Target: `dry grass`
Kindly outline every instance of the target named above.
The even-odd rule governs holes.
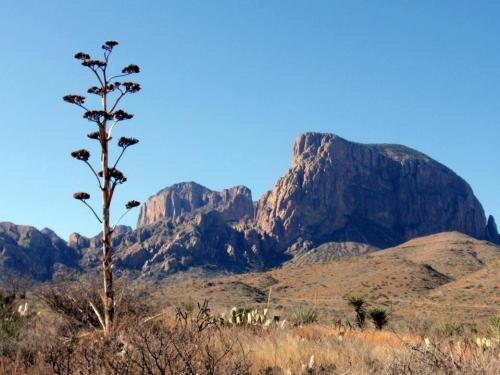
[[[400,335],[385,331],[353,331],[343,332],[327,326],[310,326],[306,328],[270,331],[261,335],[243,334],[244,347],[247,352],[252,372],[256,374],[266,369],[280,369],[285,374],[302,374],[311,366],[312,370],[328,369],[333,374],[491,374],[495,374],[500,365],[499,348],[485,351],[459,338],[452,344],[440,341],[432,341],[430,346],[426,347],[422,338],[409,334]]]
[[[268,329],[252,326],[239,327],[220,325],[217,318],[202,306],[187,314],[184,310],[178,310],[176,315],[166,314],[145,323],[130,317],[122,321],[114,336],[105,339],[98,331],[87,330],[65,337],[50,334],[39,325],[31,325],[29,334],[16,341],[9,342],[10,348],[0,356],[0,373],[13,375],[50,374],[160,374],[251,375],[282,374],[286,375],[367,374],[449,374],[469,374],[496,375],[500,364],[500,345],[493,343],[492,347],[481,348],[465,336],[441,339],[433,336],[426,345],[422,336],[406,332],[397,333],[389,331],[351,329],[341,326],[314,324],[297,328],[272,326]]]

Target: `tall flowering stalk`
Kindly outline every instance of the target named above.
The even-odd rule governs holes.
[[[124,213],[112,228],[110,224],[110,207],[116,187],[126,182],[127,179],[117,166],[125,151],[130,147],[138,143],[138,139],[122,137],[117,142],[122,151],[114,163],[110,162],[108,152],[113,130],[119,123],[132,119],[134,116],[117,107],[126,95],[137,93],[141,88],[138,83],[128,81],[122,82],[122,78],[139,73],[140,69],[137,65],[131,64],[122,69],[120,74],[110,75],[108,71],[109,59],[114,48],[119,44],[115,41],[108,41],[102,46],[103,52],[103,60],[92,59],[89,54],[82,52],[77,53],[74,57],[93,73],[97,81],[97,85],[89,88],[87,92],[100,98],[100,105],[98,109],[91,109],[86,106],[86,97],[79,95],[67,95],[63,97],[63,101],[77,106],[84,110],[83,117],[89,121],[95,123],[97,130],[87,134],[88,138],[99,142],[101,153],[100,169],[98,173],[89,161],[90,157],[89,151],[83,149],[72,152],[71,156],[85,163],[94,175],[102,194],[102,215],[98,214],[87,202],[91,195],[85,192],[77,192],[72,196],[87,206],[102,225],[102,259],[103,285],[104,292],[102,296],[104,311],[100,312],[94,304],[92,306],[106,334],[110,333],[113,327],[115,308],[113,285],[111,237],[116,226],[123,216],[133,208],[139,206],[139,202],[133,200],[126,203]]]

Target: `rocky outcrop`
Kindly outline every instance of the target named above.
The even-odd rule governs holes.
[[[280,263],[283,255],[273,253],[274,244],[267,236],[260,234],[250,227],[237,229],[233,228],[227,221],[221,212],[215,210],[208,212],[200,212],[192,217],[179,216],[174,218],[164,218],[152,224],[141,226],[135,230],[126,232],[113,238],[115,262],[118,268],[139,271],[142,275],[158,277],[166,276],[178,271],[185,271],[192,267],[209,267],[214,270],[234,272],[241,272],[251,270],[261,270]],[[84,256],[82,263],[87,268],[99,267],[100,249],[93,247],[83,250]]]
[[[186,182],[173,185],[162,190],[154,196],[150,197],[146,203],[141,206],[137,226],[139,227],[154,223],[164,218],[173,219],[180,216],[187,217],[194,217],[197,213],[215,211],[220,212],[224,220],[229,221],[238,221],[244,218],[252,218],[254,209],[252,199],[251,192],[246,186],[238,186],[218,192],[209,189],[203,186],[193,182]]]
[[[0,274],[14,273],[13,274],[29,275],[35,279],[41,281],[48,280],[52,278],[57,270],[63,268],[74,270],[78,270],[78,263],[80,256],[79,252],[69,246],[51,230],[46,228],[40,231],[31,226],[17,225],[7,222],[1,222],[0,227]]]
[[[495,243],[500,244],[500,237],[494,217],[490,215],[488,219],[486,228],[485,233],[485,239],[491,242]]]
[[[404,146],[383,144],[371,145],[350,142],[333,134],[305,133],[298,138],[294,145],[292,166],[279,180],[271,191],[265,194],[259,202],[256,214],[256,226],[276,239],[285,248],[300,239],[311,241],[314,245],[334,241],[354,241],[368,244],[382,248],[401,243],[412,238],[445,231],[457,231],[479,238],[483,238],[486,224],[483,208],[467,183],[448,168],[419,152]]]
[[[86,248],[97,248],[102,246],[102,242],[101,238],[102,236],[102,232],[95,236],[91,237],[86,237],[79,234],[75,232],[70,235],[68,243],[68,246],[75,248],[80,250]],[[127,226],[123,225],[119,225],[112,231],[111,238],[112,245],[116,245],[121,241],[121,237],[126,234],[132,231],[132,227]]]

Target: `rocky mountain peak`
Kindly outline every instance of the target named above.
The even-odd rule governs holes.
[[[278,239],[283,246],[288,246],[299,239],[311,241],[315,244],[334,241],[356,241],[379,247],[393,246],[412,238],[433,233],[456,230],[483,239],[486,222],[483,209],[469,185],[451,170],[422,153],[402,145],[374,144],[362,144],[348,141],[334,134],[306,133],[297,138],[294,145],[292,166],[278,181],[272,190],[264,195],[259,202],[256,214],[256,223],[259,228]]]
[[[500,243],[500,237],[495,219],[491,214],[488,219],[485,234],[485,239],[492,242],[496,243]]]
[[[23,225],[18,225],[8,222],[0,222],[0,272],[11,272],[15,274],[28,274],[35,279],[44,280],[51,278],[56,270],[61,267],[76,268],[81,255],[74,249],[70,247],[50,229],[46,228],[41,231],[31,226]]]
[[[228,221],[237,221],[244,218],[253,218],[253,206],[251,190],[244,186],[238,186],[220,191],[222,192],[213,191],[201,185],[194,182],[185,182],[170,186],[160,191],[155,195],[149,198],[147,202],[141,206],[137,226],[139,227],[153,223],[165,218],[173,219],[177,217],[192,217],[200,212],[219,211],[224,219]]]

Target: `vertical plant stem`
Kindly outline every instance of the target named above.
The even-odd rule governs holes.
[[[111,331],[114,319],[114,302],[113,279],[112,271],[111,267],[112,263],[112,258],[110,234],[110,215],[111,193],[111,187],[108,163],[108,139],[106,126],[108,121],[104,119],[103,124],[100,130],[101,148],[101,156],[103,176],[103,253],[102,264],[103,274],[104,294],[103,298],[105,327],[105,334],[108,335]],[[103,111],[107,111],[107,105],[106,76],[104,71],[103,83],[102,106]]]

